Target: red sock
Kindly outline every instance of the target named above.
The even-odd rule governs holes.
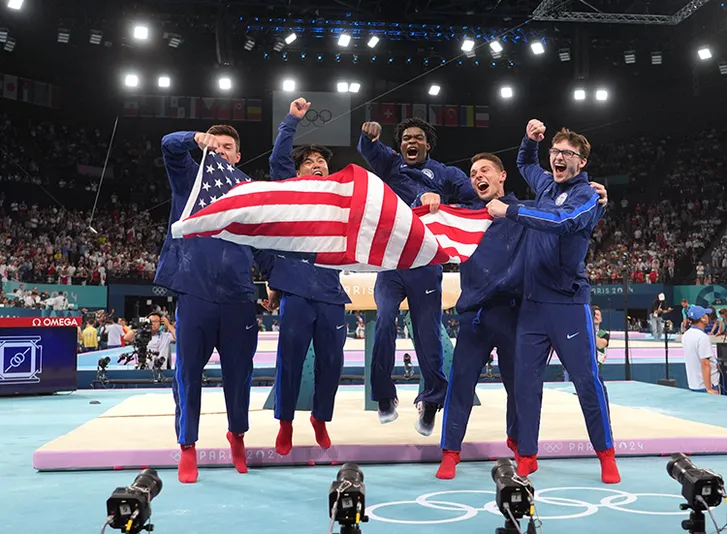
[[[514,454],[515,459],[516,463],[520,463],[520,456],[518,453],[517,445],[518,447],[517,441],[513,440],[512,438],[508,437],[507,440],[507,445],[508,447]]]
[[[331,445],[331,441],[326,428],[326,423],[322,421],[319,421],[312,416],[311,415],[310,420],[313,427],[315,434],[315,438],[318,444],[324,449],[328,449]]]
[[[283,456],[288,455],[292,448],[292,434],[293,432],[292,421],[280,421],[280,426],[276,441],[275,448],[277,453]]]
[[[181,483],[195,483],[198,478],[198,473],[196,449],[195,445],[187,446],[182,445],[181,448],[181,453],[178,468],[178,478]]]
[[[246,459],[244,441],[244,434],[238,435],[228,431],[226,436],[230,444],[233,461],[234,466],[239,473],[247,473],[248,471],[246,463]]]
[[[604,483],[611,484],[619,483],[621,480],[615,458],[615,450],[613,447],[604,451],[596,451],[601,464],[602,476],[602,480]]]
[[[455,451],[443,450],[443,454],[441,462],[435,476],[440,479],[451,479],[455,478],[456,472],[456,466],[460,461],[460,451]]]
[[[533,473],[537,471],[538,467],[537,458],[535,454],[530,456],[519,456],[520,460],[519,460],[517,465],[518,475],[522,477],[526,477]]]

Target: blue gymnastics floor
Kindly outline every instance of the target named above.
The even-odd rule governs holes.
[[[98,533],[105,519],[105,501],[116,487],[131,484],[136,471],[76,472],[37,473],[31,465],[34,449],[95,417],[140,390],[113,390],[109,391],[80,391],[73,394],[34,398],[0,398],[0,526],[5,533]],[[229,468],[201,469],[198,484],[185,486],[177,483],[175,470],[159,471],[164,484],[161,494],[151,503],[157,533],[283,533],[324,534],[328,531],[327,496],[338,466],[253,469],[244,476]],[[666,474],[667,457],[620,458],[619,463],[623,480],[620,485],[608,486],[601,484],[597,459],[544,460],[531,481],[541,494],[537,509],[543,520],[542,533],[679,533],[686,514],[678,510],[680,486]],[[460,464],[457,478],[449,482],[435,479],[436,464],[364,465],[367,504],[374,514],[370,522],[361,526],[363,534],[409,534],[448,533],[458,528],[458,534],[492,533],[505,522],[500,514],[493,511],[494,487],[491,476],[492,461]],[[694,421],[727,426],[727,398],[693,394],[687,391],[643,384],[608,383],[612,403],[641,406]],[[699,456],[692,459],[699,466],[727,475],[727,456]],[[714,510],[721,527],[725,523],[727,504]],[[569,390],[568,384],[552,384],[547,387]]]

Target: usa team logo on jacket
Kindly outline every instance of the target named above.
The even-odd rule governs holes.
[[[433,171],[427,168],[426,168],[422,170],[423,174],[425,174],[429,179],[433,179],[434,178],[434,174]]]
[[[563,204],[567,198],[567,193],[562,193],[562,194],[558,196],[555,202],[556,206],[560,206],[563,205]]]

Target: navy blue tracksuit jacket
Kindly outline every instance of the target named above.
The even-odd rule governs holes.
[[[280,312],[280,329],[276,367],[276,384],[275,417],[282,421],[292,421],[301,385],[303,367],[309,346],[313,342],[315,354],[315,387],[312,416],[320,421],[332,421],[335,397],[344,363],[344,347],[347,336],[347,324],[345,318],[345,305],[351,301],[340,283],[339,271],[318,267],[305,260],[277,257],[269,281],[269,287],[282,292]],[[270,159],[270,175],[272,180],[282,180],[297,176],[292,156],[294,136],[299,119],[289,114],[280,125],[278,134]]]
[[[229,430],[234,433],[244,433],[249,429],[248,415],[250,390],[253,368],[253,358],[257,346],[256,289],[252,280],[251,269],[254,258],[263,273],[267,273],[272,268],[273,258],[267,253],[252,250],[248,247],[212,238],[172,239],[171,225],[179,219],[190,195],[199,168],[189,152],[197,148],[193,132],[179,132],[166,135],[162,140],[162,153],[172,191],[171,209],[168,232],[161,253],[154,283],[178,293],[176,325],[177,351],[176,371],[173,383],[173,391],[176,404],[175,424],[178,442],[184,445],[196,443],[198,435],[203,370],[216,346],[219,352],[224,380],[224,392],[227,407]]]
[[[443,406],[446,397],[447,381],[442,370],[443,358],[441,340],[442,300],[441,294],[442,266],[429,266],[408,270],[378,272],[374,293],[377,310],[371,373],[372,389],[372,400],[397,399],[396,389],[391,376],[395,362],[396,322],[401,302],[407,298],[414,332],[414,346],[424,382],[424,389],[416,398],[415,403],[422,401]],[[433,192],[440,194],[443,203],[449,204],[469,202],[477,198],[469,179],[461,169],[444,165],[429,158],[417,166],[408,166],[399,154],[379,141],[373,142],[363,133],[358,144],[358,150],[376,175],[380,177],[407,205],[412,206],[424,193]]]
[[[590,186],[585,172],[561,184],[554,182],[552,174],[542,169],[538,162],[538,143],[524,138],[518,156],[518,169],[536,194],[535,208],[510,204],[506,217],[529,229],[525,241],[526,258],[523,301],[518,322],[515,387],[519,426],[518,453],[527,456],[537,454],[544,371],[551,345],[571,377],[579,397],[590,439],[596,451],[607,450],[613,446],[607,392],[598,372],[593,321],[590,309],[590,289],[585,270],[585,260],[592,231],[605,211],[598,203],[599,197]]]
[[[472,256],[460,266],[460,276],[461,294],[457,304],[460,326],[451,369],[442,425],[441,449],[460,452],[473,404],[475,389],[482,369],[488,361],[493,348],[497,348],[498,365],[507,396],[506,432],[509,438],[518,441],[518,429],[514,390],[515,335],[523,290],[525,237],[526,231],[524,227],[505,218],[493,221]],[[521,203],[511,192],[499,200],[511,205]],[[485,207],[484,202],[479,201],[467,207],[480,210]]]

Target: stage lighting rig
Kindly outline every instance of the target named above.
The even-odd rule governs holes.
[[[518,477],[516,465],[511,459],[500,458],[492,469],[492,478],[496,485],[496,502],[498,508],[505,518],[505,527],[496,529],[496,534],[522,534],[519,521],[525,516],[529,516],[530,520],[525,534],[536,534],[534,500],[535,491],[529,479]]]
[[[151,513],[151,501],[162,491],[162,482],[157,473],[154,469],[146,469],[139,474],[131,485],[125,488],[121,487],[115,489],[107,502],[107,520],[102,531],[109,525],[112,529],[121,530],[126,533],[136,534],[144,530],[151,532],[155,529],[150,521]]]
[[[328,533],[332,532],[334,523],[339,523],[341,527],[340,534],[357,534],[361,532],[359,525],[362,522],[368,522],[368,516],[366,516],[364,475],[359,466],[354,463],[345,463],[338,472],[336,480],[332,483],[329,493],[329,507],[331,523]]]
[[[682,495],[688,503],[679,505],[681,510],[692,510],[689,519],[682,522],[682,529],[687,531],[691,534],[704,534],[706,530],[704,511],[709,513],[718,532],[721,531],[710,509],[719,505],[723,498],[727,498],[723,478],[710,470],[697,468],[684,454],[678,453],[673,455],[667,465],[667,474],[682,486]]]

